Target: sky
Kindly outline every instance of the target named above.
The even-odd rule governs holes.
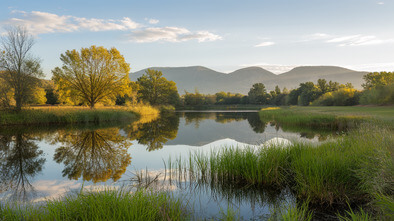
[[[34,37],[36,42],[31,52],[41,59],[44,72],[48,80],[52,75],[50,71],[61,64],[60,55],[68,50],[86,48],[92,45],[117,48],[129,63],[132,72],[151,67],[173,67],[201,65],[218,71],[227,73],[249,66],[259,66],[278,74],[287,71],[296,66],[329,65],[340,66],[361,71],[394,71],[394,0],[245,0],[241,1],[229,0],[143,0],[96,0],[92,1],[70,0],[43,1],[39,0],[0,0],[0,32],[3,36],[8,26],[24,25]]]

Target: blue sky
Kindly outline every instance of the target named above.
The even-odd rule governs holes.
[[[32,52],[42,59],[42,65],[47,78],[51,78],[51,69],[61,65],[60,54],[68,50],[95,45],[117,48],[124,56],[134,72],[152,66],[187,66],[200,65],[227,73],[243,67],[252,66],[260,66],[276,73],[284,72],[295,66],[308,65],[337,65],[357,70],[376,71],[394,71],[394,0],[266,0],[254,1],[248,0],[240,1],[222,0],[142,1],[97,0],[93,1],[57,0],[59,1],[0,0],[0,30],[3,34],[7,25],[25,25],[37,40]]]

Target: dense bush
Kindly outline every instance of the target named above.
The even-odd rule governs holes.
[[[319,98],[312,102],[312,105],[323,106],[346,106],[357,105],[358,103],[360,93],[355,89],[351,88],[342,88],[340,89],[332,92],[328,92],[319,97]]]
[[[380,86],[363,91],[363,92],[360,98],[360,104],[365,104],[363,105],[370,104],[385,105],[390,104],[394,104],[394,84],[389,84],[391,85]]]

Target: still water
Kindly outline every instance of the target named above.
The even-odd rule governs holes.
[[[143,120],[136,122],[124,122],[120,124],[113,124],[42,127],[12,127],[0,128],[0,202],[14,201],[35,203],[57,198],[86,189],[116,188],[134,184],[137,179],[135,174],[140,174],[139,178],[143,177],[147,183],[152,183],[184,198],[197,214],[204,214],[204,218],[213,218],[230,207],[244,219],[260,219],[269,215],[273,208],[286,204],[291,204],[296,201],[289,190],[276,191],[259,190],[255,188],[224,186],[216,186],[200,183],[194,183],[186,179],[176,179],[169,182],[166,174],[169,158],[174,159],[180,156],[187,157],[195,151],[208,153],[212,150],[229,146],[243,148],[247,146],[254,148],[261,148],[262,144],[269,142],[290,142],[296,140],[307,142],[320,142],[330,137],[332,133],[325,131],[302,131],[298,128],[282,128],[277,124],[261,121],[256,111],[226,112],[206,111],[208,112],[181,112],[166,114],[157,119]]]

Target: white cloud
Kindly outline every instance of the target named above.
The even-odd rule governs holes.
[[[149,21],[149,24],[158,24],[159,22],[159,20],[155,19],[149,19],[148,23]]]
[[[196,40],[199,42],[203,42],[221,40],[222,38],[221,36],[211,33],[207,31],[202,31],[192,32],[185,28],[173,27],[160,27],[156,28],[147,28],[140,30],[134,31],[128,36],[130,40],[140,43],[151,42],[161,41],[174,42],[180,42],[192,40]]]
[[[325,42],[330,43],[338,43],[339,46],[354,46],[373,45],[377,45],[390,43],[394,43],[394,39],[381,39],[375,36],[371,35],[366,36],[364,35],[349,35],[351,36],[334,37],[336,38],[329,39]]]
[[[140,25],[129,18],[125,16],[122,20],[104,19],[90,18],[78,17],[66,15],[59,15],[46,12],[34,11],[30,12],[18,11],[11,12],[19,16],[7,20],[2,22],[2,24],[7,25],[20,25],[24,26],[33,34],[38,34],[60,32],[70,32],[86,30],[89,31],[99,31],[122,30],[129,30],[138,28]]]
[[[140,24],[127,17],[118,20],[112,19],[87,18],[68,15],[59,15],[46,12],[34,11],[30,12],[20,11],[11,11],[15,16],[12,18],[1,22],[0,25],[21,25],[26,27],[32,34],[36,35],[46,33],[85,31],[107,31],[122,30],[120,31],[135,30],[129,36],[129,40],[137,42],[153,42],[157,41],[180,42],[192,40],[196,40],[199,42],[203,42],[221,40],[222,37],[207,31],[198,31],[192,32],[185,28],[175,27],[151,27],[145,28]],[[145,19],[150,24],[159,24],[159,19]]]
[[[389,44],[394,43],[394,39],[382,39],[376,36],[372,35],[360,35],[362,34],[354,35],[344,35],[346,36],[333,35],[322,33],[316,33],[305,37],[305,41],[323,41],[326,43],[333,43],[338,45],[339,46],[359,46],[372,45]]]
[[[325,39],[331,37],[331,35],[324,33],[313,33],[315,34],[308,35],[304,37],[304,41],[311,41]]]
[[[263,47],[270,46],[275,44],[275,42],[269,41],[265,41],[267,42],[263,42],[254,46],[255,47]]]
[[[379,2],[376,4],[380,5],[384,5],[384,2]]]

